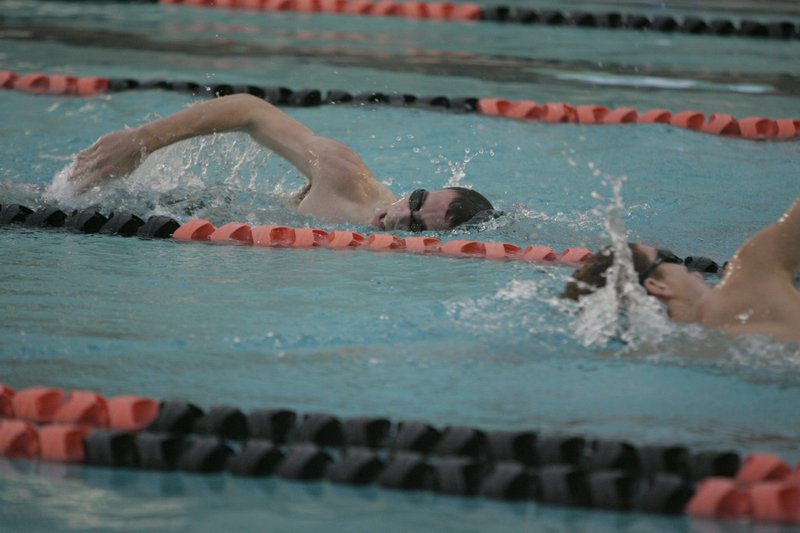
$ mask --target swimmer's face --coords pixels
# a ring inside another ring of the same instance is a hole
[[[710,288],[705,282],[701,274],[697,272],[689,272],[685,265],[667,261],[662,261],[642,283],[649,293],[659,296],[663,292],[657,284],[662,283],[673,293],[687,291],[692,292],[706,292]],[[635,244],[636,248],[645,255],[652,265],[659,256],[659,249],[641,244]]]
[[[456,192],[452,190],[439,190],[429,191],[422,189],[418,189],[389,206],[387,210],[377,212],[373,220],[373,224],[383,230],[400,230],[409,231],[438,230],[450,229],[445,217],[448,208],[456,196]]]

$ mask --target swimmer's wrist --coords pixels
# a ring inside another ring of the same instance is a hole
[[[143,157],[145,157],[161,147],[161,143],[159,137],[152,130],[149,123],[139,127],[136,136],[138,145]]]

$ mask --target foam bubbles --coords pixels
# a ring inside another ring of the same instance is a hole
[[[46,188],[43,193],[43,197],[45,201],[63,205],[71,205],[74,201],[76,194],[75,187],[72,183],[68,182],[67,177],[72,173],[75,163],[74,158],[70,163],[57,173],[50,184]]]
[[[453,299],[445,302],[446,313],[452,319],[458,322],[461,326],[476,332],[487,333],[508,332],[528,325],[531,317],[530,308],[532,301],[538,299],[539,291],[539,283],[534,280],[511,280],[507,285],[499,289],[493,294],[477,298],[465,298]]]
[[[243,134],[227,134],[199,137],[170,145],[149,155],[136,170],[126,177],[108,182],[79,195],[67,180],[74,166],[74,159],[61,170],[47,187],[43,195],[45,201],[72,208],[84,208],[90,206],[102,206],[105,211],[128,210],[141,215],[161,214],[178,217],[185,215],[212,217],[226,220],[255,217],[254,213],[265,210],[287,211],[284,205],[303,183],[291,165],[272,164],[272,153]]]

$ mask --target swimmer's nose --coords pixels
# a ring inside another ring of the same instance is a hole
[[[403,229],[407,228],[410,217],[407,209],[404,211],[401,205],[393,204],[387,212],[384,221],[385,229]]]

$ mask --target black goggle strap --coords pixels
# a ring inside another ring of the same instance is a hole
[[[413,232],[419,232],[424,231],[427,229],[424,222],[415,217],[414,213],[418,212],[423,206],[428,194],[428,191],[424,189],[418,189],[413,191],[409,197],[409,207],[410,215],[409,230]]]
[[[700,256],[687,256],[684,261],[684,264],[690,272],[698,272],[706,274],[715,274],[721,271],[720,265],[710,258]]]
[[[656,258],[655,259],[646,270],[639,275],[639,283],[643,286],[646,279],[649,278],[662,263],[684,264],[684,260],[677,256],[669,250],[658,249]]]

